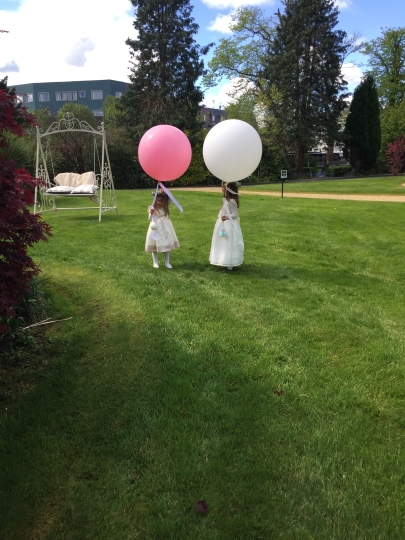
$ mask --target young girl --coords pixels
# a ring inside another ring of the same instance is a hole
[[[172,268],[170,261],[170,251],[180,247],[176,234],[169,216],[169,198],[163,190],[159,190],[153,207],[148,207],[149,218],[150,224],[147,232],[145,246],[145,251],[152,253],[154,268],[159,268],[158,259],[158,253],[161,252],[164,254],[165,266],[170,269]]]
[[[211,264],[224,267],[231,272],[235,266],[243,264],[244,246],[238,213],[239,202],[238,189],[237,183],[228,183],[222,182],[223,202],[214,229],[209,260]]]

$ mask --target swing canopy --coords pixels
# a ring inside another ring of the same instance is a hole
[[[43,186],[36,186],[34,209],[34,214],[54,210],[85,210],[94,209],[98,210],[100,222],[102,213],[112,210],[118,211],[113,180],[108,152],[103,122],[97,130],[85,121],[78,121],[71,112],[67,112],[60,121],[54,122],[45,132],[37,126],[36,173],[36,177],[43,180]],[[78,132],[85,136],[89,134],[93,137],[93,170],[80,174],[72,172],[65,172],[55,175],[52,158],[50,139],[54,136],[62,135],[69,132]],[[89,206],[78,205],[66,206],[66,201],[73,197],[88,197],[93,204]],[[51,180],[48,169],[50,163],[53,174]]]

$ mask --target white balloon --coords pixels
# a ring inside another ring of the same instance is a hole
[[[241,180],[253,173],[258,166],[260,162],[262,154],[262,145],[260,137],[256,130],[249,124],[243,121],[234,119],[230,119],[222,122],[214,126],[208,133],[204,142],[203,149],[203,158],[207,167],[212,174],[224,182],[233,182]]]

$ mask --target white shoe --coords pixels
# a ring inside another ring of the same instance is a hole
[[[171,269],[173,268],[171,264],[170,263],[166,263],[168,264],[165,264],[166,268]]]
[[[155,263],[153,264],[153,268],[159,268],[159,264]]]

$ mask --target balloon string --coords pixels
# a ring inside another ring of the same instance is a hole
[[[161,182],[158,182],[158,186],[162,187],[161,188],[167,195],[171,200],[177,207],[180,211],[181,212],[183,212],[183,208],[182,207],[170,192]]]
[[[152,205],[153,209],[154,208],[157,196],[158,195],[159,183],[158,183],[156,187],[155,193]]]

